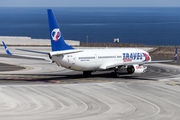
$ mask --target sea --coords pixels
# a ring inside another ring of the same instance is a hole
[[[47,9],[52,9],[57,21],[60,28],[62,34],[65,40],[77,40],[81,42],[87,42],[87,35],[88,37],[88,42],[109,43],[113,43],[115,38],[119,38],[119,43],[138,43],[148,45],[180,45],[180,8],[174,7],[169,8],[167,7],[142,7],[138,8],[124,7],[112,7],[102,8],[94,7],[87,8],[83,7],[79,8],[57,7],[50,8],[40,7],[28,7],[30,8],[23,7],[17,8],[9,7],[0,7],[0,36],[26,36],[37,39],[50,39],[47,13]]]

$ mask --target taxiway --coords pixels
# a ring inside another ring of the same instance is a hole
[[[106,71],[93,73],[92,77],[86,78],[82,76],[82,72],[78,72],[65,69],[56,65],[40,59],[30,59],[19,57],[20,58],[6,56],[5,54],[1,53],[0,62],[5,64],[16,65],[16,67],[21,67],[26,69],[7,71],[0,71],[0,118],[4,120],[17,120],[21,119],[32,120],[38,120],[40,119],[47,120],[51,119],[56,120],[103,120],[153,120],[179,120],[180,116],[180,67],[176,65],[158,64],[149,65],[147,72],[141,75],[131,75],[125,74],[124,70],[120,71],[120,78],[110,78],[110,71]],[[48,51],[45,47],[43,51]]]

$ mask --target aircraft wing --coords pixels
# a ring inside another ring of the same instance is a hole
[[[37,53],[46,54],[50,56],[48,57],[38,56],[26,55],[16,54],[12,54],[8,49],[4,42],[2,41],[3,44],[6,52],[7,54],[11,55],[24,57],[37,58],[44,59],[48,61],[52,61],[50,58],[50,57],[55,56],[63,55],[68,54],[77,53],[78,52],[82,52],[82,50],[74,50],[76,49],[69,50],[55,51],[49,53],[36,51],[32,50],[17,49],[16,50],[26,51],[29,52]]]
[[[174,62],[176,60],[162,60],[160,61],[154,61],[140,62],[136,62],[126,63],[123,65],[132,65],[136,64],[140,65],[147,64],[160,63]]]
[[[109,64],[105,64],[100,67],[100,69],[105,69],[103,70],[108,69],[109,69],[121,66],[125,66],[134,65],[141,65],[148,64],[161,63],[174,62],[176,61],[174,60],[162,60],[160,61],[156,61],[142,62],[136,62],[122,63],[115,63]]]
[[[37,51],[31,50],[19,49],[15,49],[17,50],[31,52],[35,53],[46,54],[52,56],[57,56],[62,55],[75,53],[80,52],[82,52],[82,50],[77,50],[73,49],[71,50],[57,51],[49,52],[51,53]]]
[[[37,58],[43,59],[49,61],[53,61],[48,57],[38,56],[26,55],[16,54],[12,54],[8,49],[4,42],[2,41],[3,44],[6,52],[7,54],[11,55],[24,57]]]

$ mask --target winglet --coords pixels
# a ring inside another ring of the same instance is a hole
[[[3,44],[6,52],[7,54],[12,55],[12,54],[8,49],[3,41],[2,42]]]
[[[177,46],[175,52],[175,56],[174,60],[177,61],[178,57],[177,48]]]

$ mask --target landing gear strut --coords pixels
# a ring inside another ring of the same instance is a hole
[[[119,77],[118,69],[116,68],[115,67],[114,72],[111,72],[111,77],[117,78],[118,77]]]

